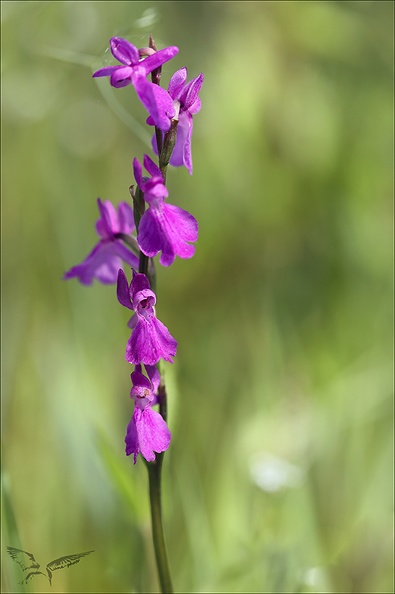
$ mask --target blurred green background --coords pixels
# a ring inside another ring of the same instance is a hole
[[[174,437],[164,465],[163,506],[170,564],[176,592],[393,592],[393,376],[392,372],[393,110],[393,2],[2,2],[3,201],[3,479],[2,592],[48,592],[48,581],[40,575],[21,588],[22,570],[6,554],[7,544],[32,552],[41,564],[66,554],[96,550],[78,565],[54,574],[52,592],[158,592],[150,530],[146,468],[124,455],[124,432],[134,407],[129,398],[131,366],[124,360],[128,312],[116,302],[114,286],[83,287],[75,280],[63,282],[62,274],[85,257],[96,242],[97,196],[114,201],[129,200],[133,157],[150,153],[150,128],[132,87],[112,90],[107,79],[91,79],[93,70],[114,62],[107,47],[110,36],[122,36],[142,48],[151,32],[159,48],[176,44],[181,52],[162,69],[164,87],[175,70],[187,65],[190,79],[203,71],[202,111],[194,117],[193,176],[181,168],[168,171],[169,201],[190,211],[200,222],[196,256],[187,262],[179,259],[168,269],[158,268],[158,315],[179,342],[177,359],[165,368],[169,394],[169,425]]]

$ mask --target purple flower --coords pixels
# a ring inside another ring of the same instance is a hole
[[[135,364],[155,365],[162,358],[172,363],[177,349],[177,342],[171,335],[166,327],[156,317],[155,310],[156,296],[150,289],[149,281],[144,274],[133,272],[133,278],[129,286],[125,273],[120,269],[118,273],[117,290],[117,296],[120,304],[135,311],[136,315],[132,320],[132,333],[127,344],[125,357],[128,362]]]
[[[175,56],[179,50],[176,46],[171,46],[158,51],[141,60],[139,50],[127,40],[114,36],[110,40],[110,47],[112,55],[120,62],[122,66],[110,66],[102,68],[94,73],[93,77],[110,76],[111,85],[118,88],[132,84],[140,100],[149,113],[155,126],[162,130],[167,131],[170,127],[171,120],[176,113],[173,101],[168,92],[159,86],[150,82],[146,79],[147,75]]]
[[[176,206],[168,204],[163,200],[169,195],[160,170],[156,165],[146,154],[144,160],[144,166],[152,177],[148,179],[142,177],[142,167],[138,160],[134,159],[133,164],[135,179],[144,194],[144,200],[148,203],[149,207],[142,216],[139,224],[137,241],[142,252],[149,257],[153,257],[161,251],[160,264],[167,267],[172,264],[176,255],[184,259],[191,258],[195,252],[195,247],[187,242],[195,242],[198,237],[198,224],[195,218],[188,212]]]
[[[201,108],[201,101],[198,95],[202,86],[204,78],[202,73],[197,77],[185,84],[187,76],[187,68],[182,68],[173,75],[169,83],[168,92],[175,105],[179,110],[177,133],[177,140],[169,163],[174,166],[180,166],[184,165],[192,176],[191,142],[193,127],[193,115],[199,112]],[[156,136],[154,135],[152,141],[153,151],[158,155]],[[146,122],[151,125],[156,125],[154,119],[149,117]]]
[[[135,464],[139,453],[149,462],[155,461],[155,452],[159,453],[168,449],[171,439],[171,434],[162,416],[151,408],[157,401],[157,393],[160,381],[160,376],[159,372],[155,366],[145,366],[149,379],[141,373],[141,366],[137,365],[135,370],[131,375],[132,382],[133,386],[129,395],[135,400],[135,406],[132,418],[128,424],[125,438],[126,450],[126,455],[134,454],[134,462]]]
[[[105,284],[114,284],[117,280],[118,271],[122,266],[123,261],[133,268],[138,269],[139,261],[136,255],[128,249],[116,235],[120,233],[128,235],[135,229],[133,211],[130,205],[124,202],[119,203],[118,212],[111,202],[98,200],[98,206],[100,213],[100,217],[96,224],[96,230],[101,239],[83,262],[71,268],[64,276],[65,280],[76,277],[83,285],[91,285],[94,278]]]

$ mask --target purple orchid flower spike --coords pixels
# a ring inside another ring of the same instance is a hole
[[[169,83],[168,92],[174,103],[179,111],[176,143],[170,159],[170,164],[174,166],[185,166],[191,175],[193,168],[192,164],[191,143],[193,127],[193,115],[199,112],[201,108],[201,101],[198,95],[202,86],[204,78],[202,73],[197,77],[185,84],[187,76],[187,68],[182,68],[173,75]],[[156,135],[153,135],[152,144],[154,152],[158,154]],[[149,125],[156,125],[154,119],[150,117],[146,120]]]
[[[142,252],[149,257],[153,257],[161,251],[160,264],[167,267],[172,264],[176,256],[184,259],[191,258],[195,252],[195,247],[187,242],[195,242],[198,237],[198,224],[195,218],[188,212],[176,206],[166,203],[164,199],[169,195],[160,170],[157,166],[146,154],[144,160],[144,165],[152,178],[143,178],[141,165],[138,160],[134,158],[133,165],[135,178],[138,185],[144,194],[144,199],[150,207],[144,212],[139,224],[137,241]]]
[[[172,119],[176,113],[173,100],[167,91],[159,86],[150,82],[146,79],[147,75],[175,56],[179,50],[176,46],[171,46],[153,53],[141,60],[139,50],[132,44],[126,40],[118,37],[111,37],[110,42],[110,48],[112,54],[122,65],[104,67],[94,73],[92,77],[99,77],[110,76],[111,85],[118,88],[132,84],[140,100],[149,113],[155,126],[164,131],[169,130]]]
[[[135,228],[133,211],[130,205],[124,202],[120,203],[117,211],[110,201],[102,201],[98,199],[100,218],[96,224],[96,231],[101,239],[83,262],[73,267],[64,274],[64,281],[76,277],[83,285],[91,285],[94,278],[104,284],[113,284],[117,281],[118,271],[122,266],[123,261],[132,268],[138,269],[139,261],[136,255],[127,248],[116,235],[121,234],[130,235]]]
[[[133,386],[129,395],[135,400],[135,406],[132,418],[128,424],[125,438],[126,450],[126,455],[134,454],[134,465],[136,462],[139,453],[148,461],[152,463],[155,459],[155,452],[159,453],[168,449],[171,439],[171,434],[166,423],[160,414],[152,409],[152,406],[157,403],[158,398],[157,393],[160,381],[160,376],[159,372],[155,366],[146,366],[146,370],[148,374],[148,379],[141,371],[141,365],[137,365],[131,376]]]
[[[161,358],[172,363],[177,349],[177,342],[171,335],[166,326],[156,318],[155,310],[156,296],[150,289],[149,281],[144,274],[133,272],[133,278],[129,286],[125,273],[120,269],[118,273],[117,290],[117,296],[120,304],[135,311],[133,330],[127,344],[125,357],[127,361],[133,364],[155,365]]]

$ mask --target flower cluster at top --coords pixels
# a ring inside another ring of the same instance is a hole
[[[94,279],[104,284],[117,284],[117,297],[120,304],[134,312],[127,325],[132,331],[126,346],[125,359],[136,368],[131,375],[132,387],[130,395],[134,402],[134,413],[128,425],[125,439],[127,455],[133,454],[135,464],[139,452],[149,462],[155,461],[155,453],[162,453],[169,447],[171,435],[166,423],[166,392],[157,365],[161,359],[172,363],[177,351],[177,342],[166,327],[156,316],[156,296],[151,286],[154,266],[153,258],[160,253],[159,263],[168,268],[176,258],[189,259],[196,253],[194,244],[198,238],[198,223],[190,213],[167,202],[166,171],[168,165],[185,167],[192,174],[192,145],[193,117],[201,108],[199,93],[203,83],[203,73],[187,82],[187,68],[181,68],[171,76],[167,90],[160,86],[162,65],[172,59],[180,51],[174,45],[158,51],[150,36],[149,47],[139,49],[125,39],[114,37],[109,40],[112,56],[121,64],[102,68],[93,73],[93,78],[109,77],[111,85],[116,88],[132,85],[139,99],[149,114],[145,123],[154,128],[151,147],[158,158],[158,165],[145,153],[142,165],[136,157],[131,161],[136,184],[130,188],[133,204],[123,201],[116,208],[110,201],[98,199],[99,217],[95,228],[100,239],[85,259],[65,273],[64,279],[77,278],[83,285],[91,285]],[[133,271],[130,284],[123,268],[124,264]],[[151,408],[159,403],[159,413]],[[144,364],[146,375],[141,370]]]

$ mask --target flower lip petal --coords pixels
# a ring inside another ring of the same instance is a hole
[[[145,212],[140,221],[137,240],[141,251],[148,257],[155,257],[161,250],[160,265],[169,266],[173,263],[176,255],[183,259],[187,259],[192,257],[195,251],[194,246],[189,245],[189,242],[195,242],[198,237],[198,225],[196,219],[189,213],[171,204],[163,203],[159,209],[151,205]]]
[[[155,311],[156,295],[150,288],[150,283],[145,274],[133,272],[133,278],[129,287],[125,273],[121,268],[118,272],[117,295],[120,304],[132,310],[137,314],[134,318],[134,326],[126,347],[125,357],[128,362],[137,365],[156,365],[161,358],[172,363],[177,350],[177,342],[171,335],[169,331],[156,317]],[[137,394],[143,399],[148,398],[148,393]],[[139,402],[140,409],[144,408],[145,402]],[[153,380],[157,383],[157,378],[153,376]],[[140,367],[135,370],[141,372]]]
[[[155,459],[155,452],[159,453],[168,449],[172,436],[162,416],[148,405],[143,410],[136,406],[132,418],[128,424],[125,437],[126,455],[134,454],[134,464],[139,453],[148,461],[152,463]]]
[[[156,458],[154,452],[159,453],[165,451],[169,447],[171,439],[171,434],[164,420],[161,415],[150,407],[147,407],[142,414],[144,421],[138,428],[140,447],[140,452],[147,460],[152,461]]]
[[[112,37],[110,40],[110,46],[111,52],[116,59],[123,64],[128,66],[132,66],[139,63],[139,52],[137,48],[132,44],[128,41],[122,38],[118,37]]]

